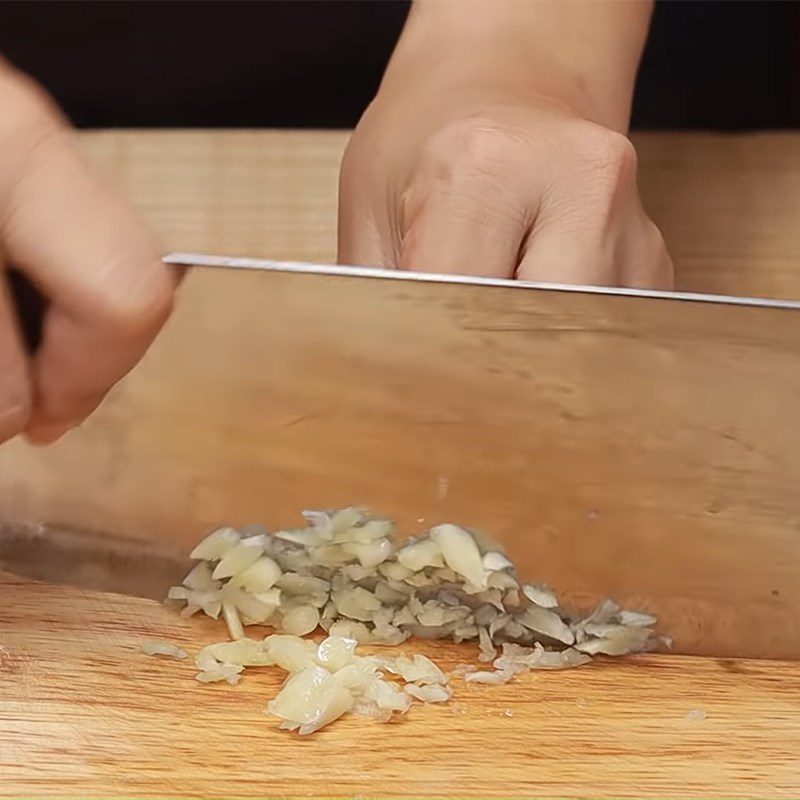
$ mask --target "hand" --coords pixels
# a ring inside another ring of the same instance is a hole
[[[644,211],[636,186],[636,154],[630,141],[621,133],[593,120],[601,116],[567,80],[520,81],[512,69],[502,70],[493,62],[482,71],[474,48],[468,50],[469,65],[453,66],[453,57],[441,63],[420,43],[402,44],[377,97],[357,127],[344,158],[340,179],[339,260],[344,263],[561,283],[669,289],[672,285],[672,266],[661,235]]]
[[[70,129],[50,102],[37,87],[5,65],[0,65],[0,232],[1,267],[13,266],[24,272],[46,297],[49,304],[40,347],[32,358],[25,352],[7,286],[0,283],[0,443],[24,431],[32,442],[45,443],[55,441],[92,412],[110,388],[136,364],[170,313],[176,275],[161,263],[158,247],[142,224],[122,200],[92,178],[72,146]]]

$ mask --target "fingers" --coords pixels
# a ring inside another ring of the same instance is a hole
[[[401,226],[404,232],[399,261],[400,269],[430,272],[508,278],[514,275],[524,235],[534,215],[538,200],[536,194],[528,191],[523,159],[515,142],[492,125],[471,122],[469,126],[445,131],[444,135],[433,141],[420,166],[419,175],[403,199]]]
[[[580,229],[557,219],[537,221],[526,246],[516,274],[520,280],[573,285],[598,286],[609,286],[618,284],[618,274],[614,258],[612,242],[607,241],[603,230],[596,227],[591,230],[584,226]]]
[[[27,425],[31,412],[32,400],[29,367],[17,323],[16,312],[12,304],[6,281],[0,281],[0,377],[0,443],[4,442],[20,433]]]
[[[642,211],[637,224],[632,226],[619,249],[620,277],[621,285],[630,288],[670,291],[674,290],[674,272],[673,263],[659,229]]]
[[[588,286],[619,286],[654,289],[672,289],[672,265],[659,231],[646,215],[640,201],[635,182],[636,164],[635,153],[626,139],[614,134],[601,141],[599,148],[582,153],[582,169],[564,172],[550,190],[524,246],[517,274],[521,280]]]
[[[430,195],[414,209],[412,218],[404,236],[399,263],[401,270],[508,278],[513,276],[526,223],[523,218],[482,200],[479,192],[451,190],[443,190]]]
[[[643,216],[624,220],[620,226],[604,229],[587,225],[579,231],[558,221],[537,223],[526,247],[517,274],[518,279],[529,281],[587,286],[615,286],[646,289],[671,290],[673,286],[672,264],[660,234],[652,222]]]
[[[79,422],[97,406],[108,390],[136,364],[170,313],[175,275],[161,263],[157,247],[129,208],[112,193],[92,179],[72,147],[62,127],[51,125],[30,147],[13,141],[0,165],[0,227],[6,259],[25,272],[49,300],[42,342],[31,366],[34,389],[33,410],[26,429],[30,439],[37,442],[53,441]],[[16,161],[10,164],[8,153],[15,151]]]
[[[526,189],[526,173],[530,173],[530,158],[518,140],[490,120],[470,119],[444,128],[426,144],[409,173],[399,180],[393,166],[384,163],[384,155],[369,135],[357,131],[346,153],[341,170],[339,204],[339,263],[386,266],[425,272],[512,277],[517,264],[520,244],[534,214],[531,204],[535,200]]]
[[[394,217],[388,207],[387,193],[378,191],[372,193],[372,164],[367,162],[349,145],[341,163],[339,186],[337,249],[337,260],[339,264],[392,268],[396,266],[395,250],[390,221]]]
[[[395,264],[391,246],[386,247],[375,220],[369,209],[360,209],[356,206],[340,200],[339,211],[337,257],[337,263],[346,265],[393,268]]]

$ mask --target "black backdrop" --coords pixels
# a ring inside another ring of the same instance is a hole
[[[206,126],[351,127],[373,94],[409,7],[403,0],[293,0],[170,2],[8,0],[0,3],[0,52],[40,80],[58,99],[76,124],[83,127],[130,126]],[[799,3],[764,0],[663,0],[657,5],[651,37],[645,54],[635,102],[634,126],[645,128],[733,128],[796,127],[800,121]]]

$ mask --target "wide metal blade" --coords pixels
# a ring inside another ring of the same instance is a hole
[[[208,528],[221,524],[295,526],[301,509],[364,505],[398,520],[402,533],[415,533],[436,522],[453,521],[486,532],[503,543],[524,578],[546,581],[575,606],[585,607],[602,596],[655,612],[679,652],[800,658],[800,304],[755,299],[538,285],[473,278],[178,254],[169,262],[230,269],[198,269],[186,280],[176,315],[145,360],[83,428],[46,452],[15,443],[0,449],[0,520],[47,523],[53,528],[103,530],[126,541],[138,538],[186,553]]]
[[[730,305],[800,310],[800,301],[793,301],[685,292],[677,292],[610,287],[586,286],[492,278],[486,277],[398,270],[348,265],[282,261],[249,257],[224,256],[184,252],[175,252],[166,256],[163,261],[174,266],[290,273],[351,278],[366,278],[414,282],[510,288],[518,291],[526,289],[587,294],[602,296],[633,297]]]
[[[72,529],[44,524],[0,523],[0,569],[25,578],[104,592],[111,592],[160,600],[165,598],[168,588],[189,570],[190,560],[176,548],[141,539],[127,539],[83,529]]]

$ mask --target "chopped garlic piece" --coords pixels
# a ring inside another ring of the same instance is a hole
[[[254,594],[264,592],[272,588],[281,576],[282,572],[279,565],[270,557],[261,554],[248,566],[232,575],[230,583]]]
[[[398,551],[397,558],[400,565],[414,572],[421,570],[427,567],[444,567],[445,563],[442,553],[437,543],[432,539],[421,539],[407,544]]]
[[[339,613],[351,619],[362,621],[367,621],[371,620],[375,612],[382,607],[381,601],[372,593],[361,587],[355,587],[350,589],[332,594],[332,599]]]
[[[245,667],[234,664],[220,664],[210,669],[199,672],[195,677],[197,681],[205,683],[223,681],[225,681],[232,685],[238,684],[241,679],[241,673]]]
[[[363,623],[349,620],[338,620],[329,629],[329,634],[346,638],[350,638],[355,640],[360,644],[373,643],[375,640],[373,635],[367,626]]]
[[[233,664],[244,666],[254,666],[273,665],[275,661],[268,651],[264,642],[248,638],[243,638],[235,641],[215,643],[206,646],[197,654],[196,663],[199,669],[209,670],[209,657],[220,663]]]
[[[621,655],[642,650],[650,637],[651,633],[648,628],[619,626],[619,631],[604,638],[592,639],[576,644],[575,648],[583,653],[592,654]]]
[[[627,626],[646,627],[651,626],[656,624],[657,620],[655,616],[649,613],[629,610],[621,610],[618,615],[620,623]]]
[[[263,554],[263,548],[259,542],[252,543],[248,540],[243,540],[226,553],[214,569],[212,576],[215,580],[234,576],[250,567]]]
[[[384,561],[392,555],[394,548],[391,542],[385,538],[381,538],[364,544],[358,543],[354,543],[349,546],[351,551],[358,559],[362,567],[370,569],[376,566]]]
[[[354,654],[357,644],[356,640],[334,636],[329,636],[317,646],[316,658],[317,663],[334,673],[352,663],[354,659]]]
[[[409,683],[404,687],[404,691],[410,696],[424,702],[447,702],[452,696],[452,690],[448,687],[437,684],[419,686],[413,683]]]
[[[301,639],[296,636],[288,635],[273,635],[268,637],[263,641],[269,655],[279,667],[291,673],[298,672],[314,662],[317,649],[314,642]]]
[[[182,582],[184,586],[196,591],[214,591],[219,589],[219,582],[212,579],[212,572],[207,561],[199,561],[190,571],[185,577]]]
[[[533,603],[545,609],[552,609],[558,607],[558,601],[555,593],[543,584],[523,584],[522,589],[525,596]]]
[[[241,537],[237,531],[229,527],[223,527],[214,531],[204,538],[190,553],[190,558],[197,560],[201,560],[212,561],[222,559],[226,553],[239,544]]]
[[[366,687],[374,681],[379,679],[376,665],[367,659],[359,658],[356,662],[345,665],[335,672],[334,675],[343,685],[355,695],[360,696],[365,691]]]
[[[236,606],[230,603],[222,603],[222,611],[231,639],[235,640],[245,638],[245,635],[242,623],[237,610]]]
[[[397,644],[411,635],[432,639],[479,640],[481,660],[493,660],[494,672],[471,670],[466,679],[474,683],[503,683],[532,669],[560,669],[586,664],[594,653],[617,655],[651,649],[665,638],[653,635],[653,615],[623,610],[610,600],[602,602],[583,620],[560,609],[555,593],[544,585],[518,583],[511,560],[488,538],[453,524],[439,525],[397,548],[393,522],[369,517],[356,507],[335,511],[305,512],[308,528],[269,534],[264,527],[247,527],[248,537],[230,528],[220,528],[208,535],[191,553],[198,561],[179,586],[171,587],[168,598],[183,603],[182,616],[190,616],[199,610],[214,618],[222,614],[232,640],[205,647],[197,654],[198,680],[238,682],[244,667],[276,665],[298,679],[293,686],[311,688],[325,700],[310,717],[284,706],[281,728],[309,733],[342,713],[343,708],[384,721],[407,710],[412,698],[427,702],[444,702],[451,694],[442,671],[425,656],[367,657],[355,655],[356,643]],[[265,624],[282,632],[262,640],[244,638],[244,626]],[[321,645],[300,638],[320,625],[329,636]],[[405,681],[405,687],[384,679],[387,669]],[[288,703],[292,695],[283,695],[281,703]],[[503,644],[499,658],[494,647]]]
[[[482,565],[485,570],[494,571],[501,571],[507,569],[513,569],[513,563],[502,553],[498,551],[491,551],[484,554],[482,558]]]
[[[163,655],[182,660],[188,658],[188,653],[184,650],[168,642],[157,640],[148,640],[141,644],[141,651],[148,655]]]
[[[389,671],[400,676],[404,681],[425,684],[445,684],[447,680],[446,676],[436,664],[428,658],[420,654],[415,654],[411,660],[406,655],[400,655],[396,659],[388,661],[386,666]]]
[[[555,612],[550,610],[531,605],[517,618],[520,623],[531,630],[546,637],[559,641],[567,645],[572,645],[575,640],[574,634]]]
[[[301,735],[312,733],[340,716],[350,709],[354,700],[352,694],[327,670],[316,665],[310,665],[290,677],[276,697],[267,706],[269,713],[283,719],[297,727]]]
[[[513,677],[515,673],[512,671],[478,671],[466,675],[464,680],[470,683],[497,684],[501,684],[509,682]]]
[[[486,588],[486,576],[478,546],[470,533],[459,526],[451,524],[442,524],[431,529],[430,534],[431,539],[439,546],[447,566],[462,576],[472,585],[481,589]]]
[[[364,690],[363,695],[364,699],[374,702],[378,707],[382,709],[406,713],[411,704],[411,698],[406,694],[395,684],[381,679],[377,679],[367,684]]]
[[[286,633],[301,636],[311,633],[317,628],[320,622],[320,614],[319,609],[312,605],[300,605],[284,613],[282,620],[282,628]]]

